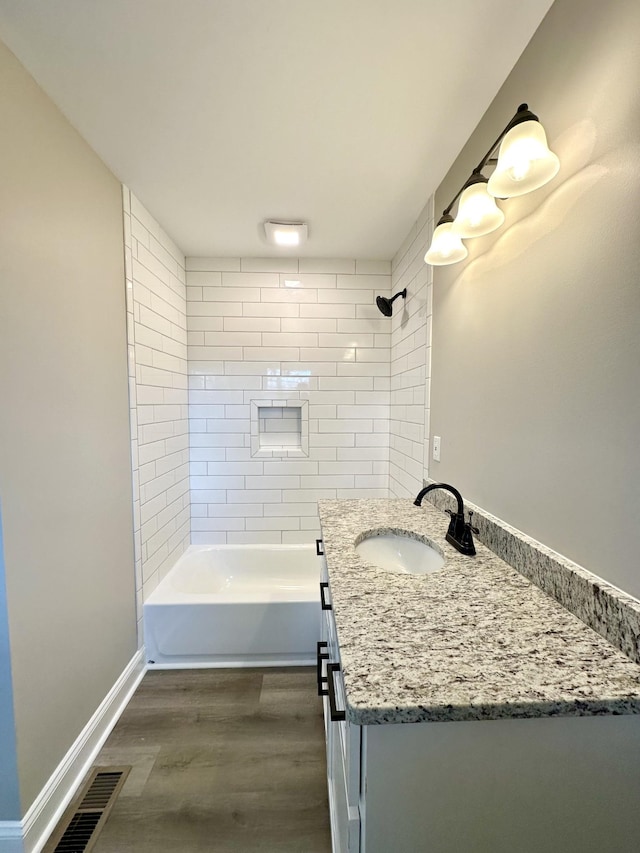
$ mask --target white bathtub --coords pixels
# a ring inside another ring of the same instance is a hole
[[[147,658],[151,667],[305,665],[315,664],[316,644],[320,635],[319,566],[314,546],[304,545],[191,545],[144,603],[144,627]]]

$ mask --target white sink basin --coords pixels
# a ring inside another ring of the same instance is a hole
[[[367,562],[379,568],[399,573],[410,574],[428,574],[442,568],[445,562],[444,558],[437,550],[426,543],[408,536],[393,534],[370,535],[356,545],[356,552]]]

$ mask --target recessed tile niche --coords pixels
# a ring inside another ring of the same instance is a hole
[[[309,434],[308,419],[308,401],[259,400],[251,402],[251,457],[282,458],[308,457]]]

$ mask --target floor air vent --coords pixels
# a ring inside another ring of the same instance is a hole
[[[65,813],[53,834],[43,849],[43,853],[87,853],[92,849],[131,768],[127,767],[97,767],[92,770],[82,790]]]

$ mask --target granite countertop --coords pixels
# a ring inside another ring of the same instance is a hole
[[[476,557],[462,556],[444,540],[450,518],[426,502],[418,509],[410,500],[321,500],[319,511],[345,686],[347,719],[358,724],[481,720],[576,715],[640,714],[640,666],[476,540]],[[354,545],[365,531],[404,532],[429,541],[446,556],[445,567],[432,574],[419,576],[391,573],[368,564],[356,553]]]

